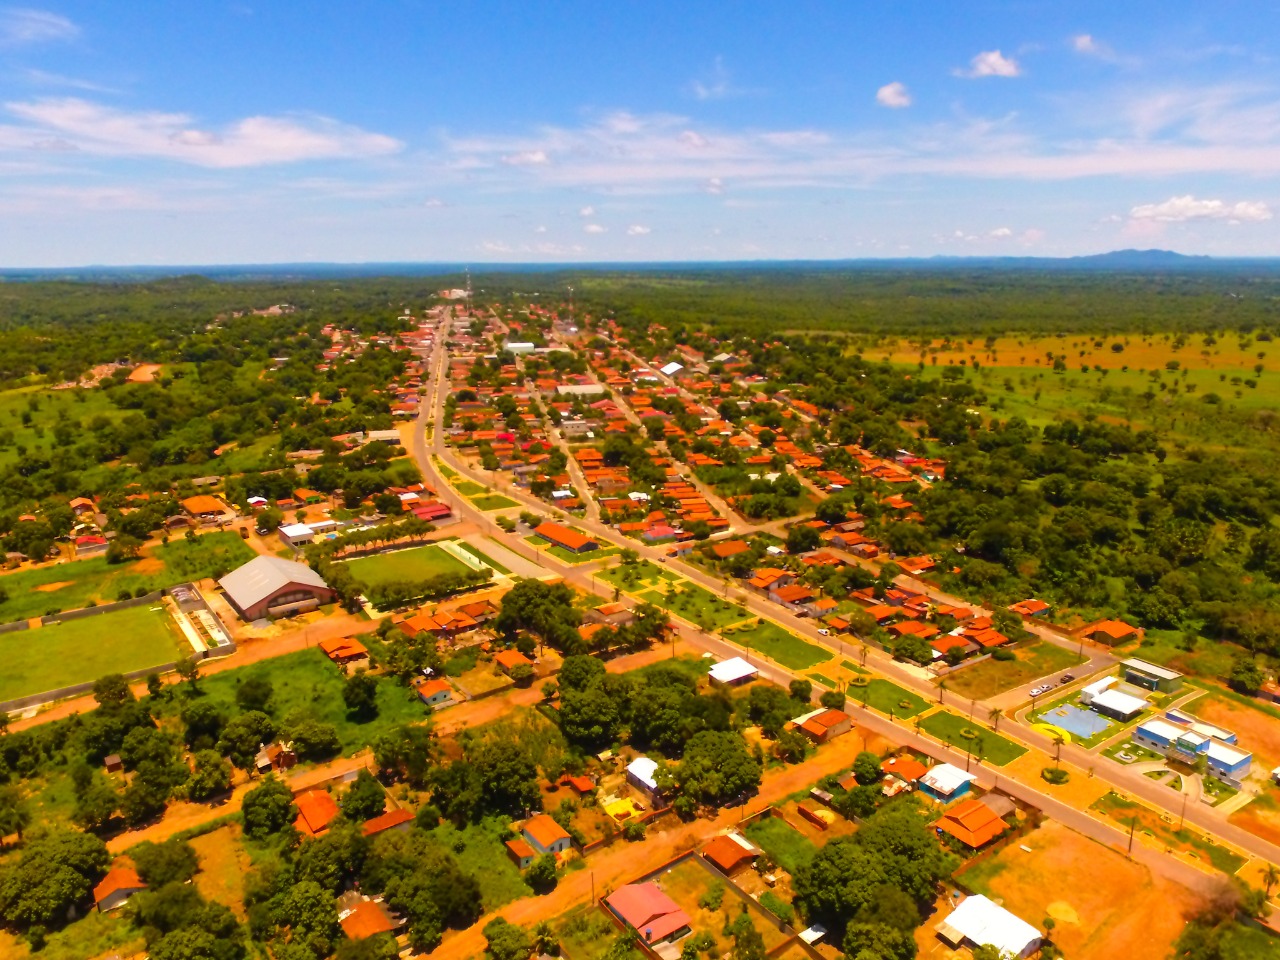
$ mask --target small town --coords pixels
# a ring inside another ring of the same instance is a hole
[[[1142,627],[1117,619],[1084,620],[1036,597],[991,606],[961,568],[922,549],[920,499],[949,484],[949,463],[934,444],[836,443],[821,410],[769,369],[787,355],[777,344],[753,352],[703,334],[680,342],[561,305],[479,303],[460,287],[389,319],[380,336],[328,324],[312,367],[328,387],[306,397],[277,468],[209,473],[158,491],[74,498],[19,518],[14,531],[54,531],[7,560],[4,636],[44,655],[16,661],[4,679],[8,768],[34,764],[28,790],[4,796],[10,826],[61,817],[106,840],[80,860],[94,914],[117,923],[173,877],[229,925],[244,917],[273,944],[308,939],[315,956],[511,956],[554,951],[569,959],[749,957],[1096,957],[1161,933],[1171,943],[1187,905],[1235,884],[1262,903],[1280,891],[1276,679],[1260,675],[1250,694],[1175,669]],[[48,736],[78,738],[79,768],[39,760]],[[162,382],[174,373],[156,365],[110,372],[121,384]],[[280,355],[261,376],[287,375],[296,360]],[[342,405],[378,411],[357,425]],[[87,637],[117,639],[83,657]]]

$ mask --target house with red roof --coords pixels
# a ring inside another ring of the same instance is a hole
[[[559,546],[575,554],[579,554],[598,549],[598,543],[590,538],[565,526],[549,521],[545,521],[532,531],[538,536],[552,545]]]
[[[397,808],[365,821],[361,829],[364,836],[371,837],[389,830],[406,831],[414,821],[414,815],[405,808]]]
[[[572,844],[572,838],[552,817],[544,813],[540,813],[526,820],[521,831],[523,838],[536,850],[541,854],[559,854],[568,850]]]
[[[691,932],[691,917],[655,883],[651,881],[646,883],[628,884],[621,887],[605,899],[606,906],[624,923],[635,929],[643,941],[650,947],[676,940]]]
[[[115,909],[122,905],[134,894],[146,890],[147,886],[142,880],[131,863],[125,860],[118,860],[94,889],[93,894],[96,907],[101,914]]]
[[[972,798],[961,801],[946,812],[934,825],[936,829],[953,837],[972,849],[979,849],[994,840],[1006,831],[1007,826],[994,810],[980,799]]]
[[[299,812],[293,826],[307,836],[318,836],[323,834],[340,812],[338,805],[327,791],[320,789],[312,789],[295,796],[294,803]]]

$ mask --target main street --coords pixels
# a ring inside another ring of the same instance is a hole
[[[414,454],[423,473],[449,501],[458,514],[523,556],[532,554],[539,564],[583,592],[612,594],[593,579],[588,569],[561,562],[550,554],[531,547],[518,536],[506,534],[496,523],[464,498],[453,492],[433,460],[433,455],[463,477],[485,483],[446,443],[442,411],[447,390],[445,336],[436,336],[432,356],[430,385],[421,407],[414,436]],[[1178,795],[1138,773],[1070,744],[1062,747],[1061,757],[1122,793],[1141,800],[1170,817],[1184,816],[1172,801]],[[986,721],[990,706],[942,690],[893,661],[886,652],[869,650],[868,664],[878,673],[933,700]],[[1257,857],[1280,864],[1280,847],[1226,822],[1212,810],[1196,806],[1186,810],[1184,821]],[[820,634],[811,622],[795,617],[765,598],[747,595],[740,599],[749,613],[783,623],[789,629],[835,652],[835,640]],[[719,596],[726,585],[693,565],[669,558],[664,551],[636,541],[626,541],[643,559],[667,564],[689,580]],[[1118,831],[1084,812],[1073,809],[1033,786],[1018,781],[1016,796],[1046,811],[1070,811],[1070,824],[1089,821],[1092,830],[1109,830],[1114,844]],[[905,743],[936,756],[941,749],[955,757],[951,748],[918,735],[891,720],[865,711],[865,725],[899,743]],[[758,664],[762,659],[750,651],[713,636],[696,625],[677,619],[682,636],[690,643],[726,655],[744,655]],[[1006,723],[1001,733],[1048,754],[1055,748],[1049,737],[1025,726]],[[501,491],[531,512],[559,513],[512,484]],[[599,522],[574,518],[575,525],[605,542],[617,543],[616,532]],[[765,664],[766,675],[785,684],[793,675],[776,664]],[[1094,661],[1101,669],[1115,661],[1100,656]],[[1002,776],[1002,789],[1013,780]],[[1168,856],[1181,870],[1187,866]],[[429,444],[426,434],[428,426],[432,427]],[[1055,635],[1060,645],[1066,639]]]

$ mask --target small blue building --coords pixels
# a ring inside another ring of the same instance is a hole
[[[930,768],[917,782],[918,789],[928,796],[943,803],[947,803],[968,793],[975,776],[950,764],[940,764]]]

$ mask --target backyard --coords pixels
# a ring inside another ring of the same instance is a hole
[[[722,630],[722,636],[733,642],[750,647],[791,670],[805,670],[831,659],[832,655],[828,650],[811,643],[769,621],[757,620],[754,626],[740,626]]]
[[[223,575],[255,557],[253,550],[234,533],[214,532],[188,539],[181,538],[149,548],[141,559],[110,565],[103,556],[21,570],[0,575],[0,585],[6,598],[0,604],[0,622],[10,622],[120,600],[126,592],[131,596],[189,581]]]
[[[519,870],[508,856],[503,841],[510,836],[507,823],[500,819],[491,817],[475,824],[469,824],[461,830],[446,822],[431,832],[433,837],[452,852],[462,870],[473,877],[479,884],[483,906],[486,912],[495,910],[514,900],[530,895],[532,891],[524,881]]]
[[[775,863],[789,874],[794,875],[798,868],[812,861],[818,849],[811,841],[781,818],[771,816],[758,818],[745,826],[744,834],[761,848]]]
[[[924,718],[919,724],[922,728],[935,737],[998,766],[1004,766],[1026,752],[1025,748],[989,730],[984,729],[980,724],[946,711],[939,711]]]
[[[347,561],[352,574],[358,582],[367,588],[399,582],[419,581],[446,574],[463,574],[471,569],[436,544],[420,546],[378,554]]]
[[[0,634],[0,659],[6,666],[0,673],[0,701],[94,681],[110,673],[125,673],[170,663],[191,652],[165,609],[158,602],[154,605],[142,605],[26,630]]]

